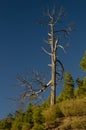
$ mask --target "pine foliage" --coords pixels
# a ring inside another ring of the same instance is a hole
[[[83,71],[86,72],[86,50],[84,54],[84,55],[80,63],[80,66]]]

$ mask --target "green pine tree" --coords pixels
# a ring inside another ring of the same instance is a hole
[[[74,97],[74,82],[72,77],[70,73],[68,72],[65,73],[64,82],[64,89],[63,87],[64,98],[69,99]]]
[[[78,97],[82,97],[86,96],[86,77],[84,77],[82,81],[79,77],[76,81],[77,85],[77,87],[75,91],[75,96]]]
[[[33,106],[30,102],[29,104],[26,111],[25,110],[24,119],[24,124],[25,122],[27,126],[27,122],[30,129],[31,128],[33,127]],[[26,126],[25,125],[25,127],[26,127]]]
[[[84,55],[80,63],[80,66],[83,71],[86,72],[86,50],[84,54]]]
[[[64,78],[64,86],[62,92],[57,99],[57,102],[60,102],[64,100],[70,99],[74,97],[74,82],[72,77],[70,73],[68,72],[66,72]]]
[[[43,116],[41,107],[36,106],[35,108],[34,106],[33,119],[34,125],[33,129],[36,130],[44,130],[44,124],[43,126],[44,120],[44,116]]]

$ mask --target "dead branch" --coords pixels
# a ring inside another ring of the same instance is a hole
[[[58,82],[62,81],[64,72],[64,68],[62,63],[58,58],[56,61],[56,81]]]
[[[37,78],[34,80],[35,83],[37,82],[41,85],[41,88],[37,91],[35,90],[35,88],[33,89],[33,88],[31,84],[29,84],[29,82],[23,78],[22,76],[19,75],[17,75],[16,79],[17,78],[18,81],[21,82],[22,86],[26,87],[28,89],[28,91],[26,90],[26,92],[25,95],[24,95],[25,97],[36,96],[45,90],[47,87],[51,85],[51,81],[48,82],[47,84],[44,84],[39,78]],[[28,93],[29,92],[29,93]]]
[[[52,54],[42,47],[42,50],[47,54],[51,56]]]

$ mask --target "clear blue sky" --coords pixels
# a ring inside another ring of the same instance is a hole
[[[75,24],[75,28],[78,30],[76,32],[72,32],[71,37],[71,43],[68,49],[67,48],[67,52],[65,55],[61,50],[60,53],[60,58],[62,61],[64,65],[65,71],[69,71],[75,80],[78,77],[82,77],[85,75],[84,74],[79,67],[79,64],[82,57],[86,48],[86,1],[84,0],[78,0],[80,1],[74,0],[3,0],[1,1],[0,2],[0,119],[6,117],[6,116],[9,112],[13,112],[16,108],[17,103],[10,101],[12,100],[8,100],[8,98],[17,98],[19,93],[19,88],[16,87],[16,74],[19,73],[25,73],[25,71],[29,70],[34,68],[44,72],[49,71],[47,64],[50,63],[49,58],[47,55],[45,55],[41,49],[42,46],[45,46],[45,43],[43,41],[44,38],[47,38],[47,32],[48,28],[44,26],[38,25],[35,23],[41,18],[43,18],[42,12],[47,8],[50,6],[50,7],[54,4],[56,4],[58,9],[59,6],[63,6],[68,16],[68,19],[69,23],[73,20]],[[61,91],[61,87],[57,87],[58,93]],[[57,27],[58,29],[58,24]]]

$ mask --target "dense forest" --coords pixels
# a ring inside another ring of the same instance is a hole
[[[16,110],[14,114],[9,113],[7,117],[4,119],[0,120],[0,130],[86,130],[86,77],[77,77],[76,81],[74,81],[72,76],[70,72],[66,71],[68,72],[65,72],[64,79],[63,89],[62,91],[56,99],[56,104],[52,106],[50,106],[50,97],[45,101],[40,104],[40,105],[28,103],[28,104],[27,108],[23,112]],[[86,71],[86,50],[79,64],[82,70],[82,74],[84,70],[85,73]]]

